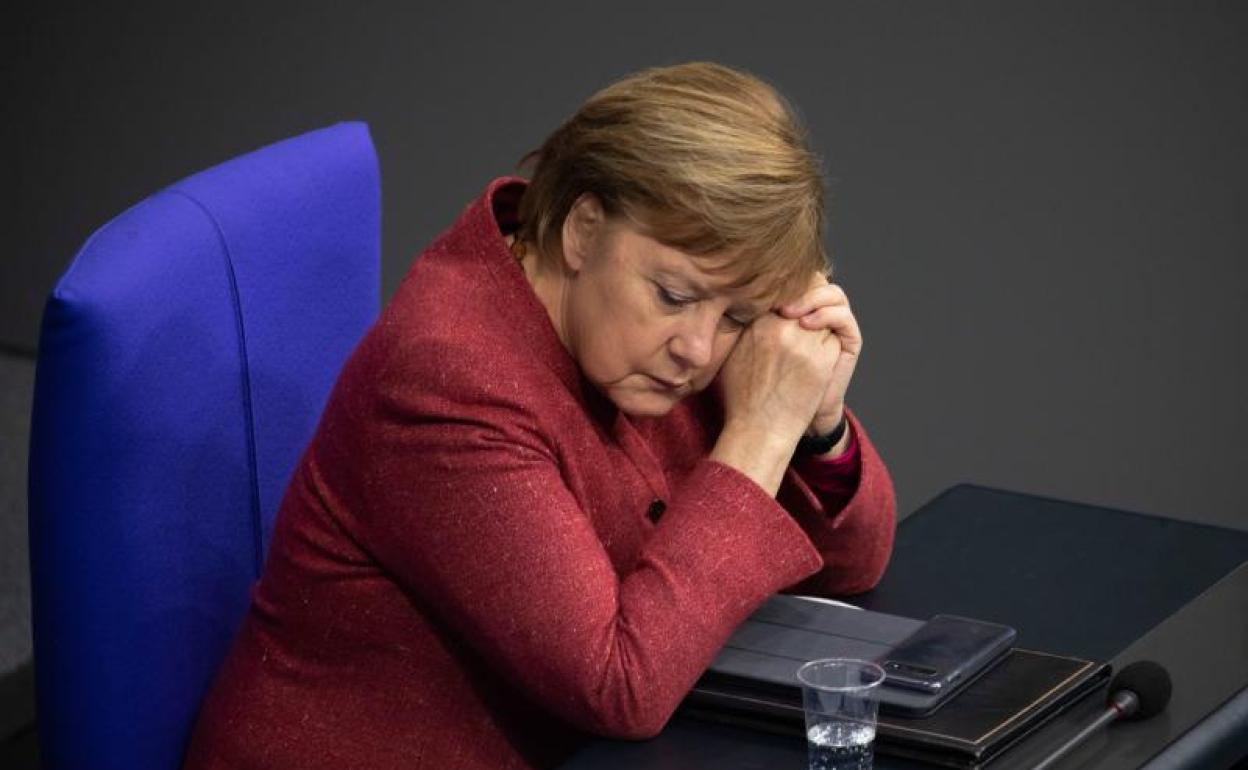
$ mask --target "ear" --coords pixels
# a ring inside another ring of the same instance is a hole
[[[564,220],[562,228],[562,244],[565,265],[573,274],[582,271],[597,249],[606,220],[605,212],[598,197],[592,193],[582,193],[573,204]]]

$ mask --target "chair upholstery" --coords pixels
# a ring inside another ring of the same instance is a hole
[[[247,608],[250,587],[260,574],[277,506],[345,358],[378,313],[380,178],[366,125],[347,122],[278,143],[204,171],[151,196],[104,226],[89,239],[53,290],[45,308],[37,364],[30,453],[30,532],[38,731],[44,768],[162,769],[178,767],[198,708]]]

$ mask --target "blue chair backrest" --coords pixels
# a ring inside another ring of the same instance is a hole
[[[278,143],[197,174],[139,203],[100,229],[85,244],[52,292],[43,316],[32,419],[29,499],[37,717],[43,767],[154,770],[178,767],[201,701],[237,629],[262,566],[274,518],[290,474],[310,437],[341,366],[379,310],[380,188],[377,161],[365,124],[344,123]]]

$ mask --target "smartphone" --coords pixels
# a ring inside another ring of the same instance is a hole
[[[1011,627],[963,617],[939,614],[934,616],[925,624],[890,650],[879,662],[885,673],[885,684],[933,694],[940,693],[958,685],[965,677],[974,677],[1011,647],[1017,636],[1016,630]]]

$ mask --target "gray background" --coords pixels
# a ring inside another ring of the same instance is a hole
[[[30,653],[24,544],[24,462],[31,365],[42,300],[81,242],[112,215],[179,177],[273,141],[346,118],[369,121],[382,165],[384,292],[388,297],[411,259],[493,177],[503,174],[597,88],[640,67],[706,58],[748,69],[778,85],[802,110],[831,182],[829,246],[864,331],[865,351],[849,396],[892,470],[903,515],[955,482],[962,481],[1248,529],[1238,483],[1248,465],[1248,411],[1243,407],[1248,237],[1248,6],[1241,3],[770,2],[477,4],[335,3],[313,0],[294,4],[53,4],[22,6],[0,33],[4,163],[0,205],[6,251],[0,262],[0,339],[3,395],[0,554],[0,670],[17,670]]]

